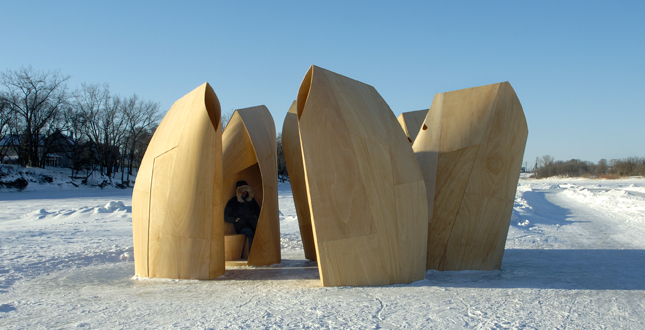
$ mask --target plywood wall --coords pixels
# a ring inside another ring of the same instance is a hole
[[[302,83],[296,100],[308,200],[321,280],[324,286],[353,285],[381,285],[416,281],[425,278],[427,218],[426,191],[422,175],[407,138],[388,105],[373,87],[312,65]]]
[[[211,86],[205,83],[175,102],[164,118],[153,136],[140,166],[133,193],[133,229],[135,272],[137,276],[182,279],[211,279],[224,274],[224,256],[223,211],[217,205],[221,197],[222,174],[220,104]]]
[[[427,259],[427,268],[443,270],[491,270],[500,268],[528,131],[522,107],[512,87],[508,82],[437,94],[413,145],[428,191],[433,190],[434,198],[428,198],[428,204],[430,208]]]

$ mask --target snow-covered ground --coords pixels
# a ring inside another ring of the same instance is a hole
[[[133,328],[184,328],[189,329],[254,328],[374,328],[397,329],[405,328],[546,329],[645,329],[645,178],[632,178],[620,180],[558,179],[537,180],[521,178],[518,190],[501,271],[427,272],[426,279],[407,285],[325,288],[320,286],[316,264],[304,259],[290,187],[281,183],[279,194],[283,263],[269,267],[228,269],[226,275],[211,281],[190,281],[133,279],[131,216],[131,189],[74,188],[61,184],[31,185],[21,192],[0,188],[0,328]]]

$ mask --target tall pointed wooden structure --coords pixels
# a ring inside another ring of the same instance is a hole
[[[424,176],[426,187],[430,190],[434,189],[434,198],[427,201],[431,210],[429,221],[427,269],[451,270],[491,270],[500,268],[524,152],[528,130],[522,107],[511,85],[507,82],[437,94],[414,143],[413,148]]]
[[[425,278],[425,265],[427,222],[427,207],[423,177],[406,137],[390,108],[373,87],[312,65],[299,88],[297,108],[308,198],[321,280],[324,286],[357,285],[381,285],[411,282]]]
[[[413,143],[417,136],[424,121],[428,111],[427,109],[423,110],[413,111],[401,113],[397,119],[402,128],[407,136],[410,143]]]
[[[224,274],[224,258],[223,209],[218,206],[221,196],[222,178],[220,106],[216,95],[210,86],[205,83],[175,102],[162,121],[151,140],[139,169],[133,193],[133,229],[135,272],[136,276],[181,279],[211,279]]]
[[[297,113],[297,103],[295,100],[288,111],[283,124],[282,137],[282,145],[286,163],[295,206],[298,219],[305,257],[310,260],[316,260],[316,253],[309,207],[306,186],[304,168],[303,164]]]
[[[235,185],[237,181],[244,180],[252,187],[255,193],[254,197],[261,207],[261,211],[247,264],[254,266],[270,265],[281,262],[277,175],[277,154],[275,125],[269,110],[264,105],[236,110],[227,125],[222,137],[223,181],[223,192],[219,207],[223,210],[229,199],[235,196]]]

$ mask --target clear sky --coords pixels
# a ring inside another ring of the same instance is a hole
[[[532,166],[536,157],[548,154],[559,160],[578,159],[593,161],[645,155],[645,1],[444,1],[306,1],[0,1],[0,71],[29,65],[38,70],[58,70],[71,77],[69,84],[73,89],[83,83],[108,83],[113,94],[128,95],[135,93],[147,100],[159,101],[165,114],[174,101],[206,81],[211,84],[219,98],[223,112],[263,104],[272,112],[278,133],[288,109],[309,66],[313,64],[374,86],[388,103],[397,117],[402,112],[429,108],[435,93],[507,81],[512,84],[523,106],[529,128],[529,135],[524,159]]]

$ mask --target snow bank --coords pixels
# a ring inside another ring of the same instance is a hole
[[[0,166],[0,182],[11,182],[20,179],[25,179],[28,185],[23,191],[57,191],[63,189],[87,188],[102,189],[121,189],[121,172],[114,173],[112,177],[103,176],[97,171],[91,172],[88,178],[86,172],[76,173],[77,177],[72,177],[72,173],[71,169],[54,167],[38,168],[27,168],[15,165],[4,164]],[[136,171],[130,178],[130,186],[133,186],[136,175]],[[0,188],[0,191],[15,191],[15,188]],[[127,181],[127,174],[123,178]]]

